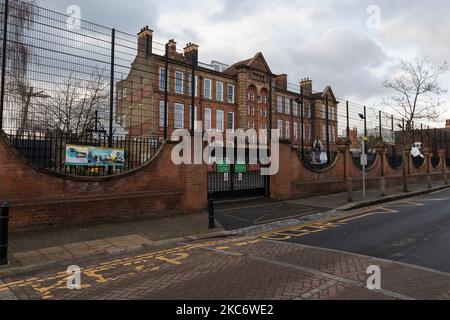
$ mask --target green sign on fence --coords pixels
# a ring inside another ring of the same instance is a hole
[[[218,162],[217,166],[217,170],[216,168],[217,173],[230,173],[231,169],[230,170],[230,165],[225,163],[224,163],[219,164]]]
[[[235,172],[238,173],[246,173],[247,171],[247,166],[245,162],[237,162],[235,166]]]

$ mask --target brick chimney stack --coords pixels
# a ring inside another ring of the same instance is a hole
[[[167,45],[168,47],[168,54],[170,58],[174,58],[176,56],[177,52],[177,44],[174,39],[170,39]]]
[[[194,62],[194,66],[198,64],[198,56],[199,46],[196,44],[192,43],[188,43],[184,49],[184,55],[186,59],[187,62],[190,63]]]
[[[275,78],[275,83],[276,87],[283,90],[287,90],[288,76],[285,74],[280,74],[282,75],[277,75]]]
[[[313,95],[312,94],[312,80],[308,79],[310,78],[304,78],[306,79],[302,79],[300,83],[300,88],[304,89],[303,90],[304,95],[309,96]]]
[[[149,57],[152,53],[153,32],[148,26],[144,26],[140,31],[137,35],[138,35],[138,56],[145,57]]]
[[[446,128],[449,129],[450,129],[450,119],[448,120],[446,120]]]

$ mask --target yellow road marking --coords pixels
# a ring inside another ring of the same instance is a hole
[[[257,235],[230,239],[226,239],[181,246],[121,259],[118,259],[102,263],[82,269],[82,274],[100,284],[103,284],[109,281],[114,281],[136,275],[138,273],[147,271],[152,272],[160,270],[161,266],[155,266],[151,261],[161,261],[172,266],[179,266],[191,256],[188,252],[201,248],[208,247],[216,247],[220,250],[224,250],[229,249],[234,246],[240,247],[255,244],[263,241],[263,239],[278,240],[287,240],[293,237],[300,237],[332,228],[338,227],[346,221],[363,217],[370,214],[374,214],[373,210],[383,210],[386,212],[396,212],[393,210],[380,207],[361,210],[356,213],[340,215],[316,221],[309,222],[299,226],[292,226],[261,233]],[[13,288],[28,286],[34,289],[44,299],[48,299],[52,298],[55,291],[61,289],[66,289],[66,282],[69,276],[64,272],[59,272],[53,276],[38,278],[36,277],[4,284],[0,286],[0,292]],[[122,267],[133,267],[134,272],[128,272],[115,277],[109,277],[104,273]],[[44,284],[55,280],[55,282],[46,286]],[[85,288],[92,286],[87,284]]]

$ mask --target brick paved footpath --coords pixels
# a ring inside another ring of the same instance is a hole
[[[65,271],[68,266],[60,263],[36,272],[10,277],[0,277],[0,299],[146,299],[167,300],[178,299],[201,300],[269,299],[450,299],[450,275],[425,269],[368,257],[253,237],[234,237],[211,241],[200,241],[163,248],[131,255],[122,254],[114,257],[91,257],[72,262],[82,268],[82,290],[68,290]],[[382,290],[372,291],[365,288],[368,276],[366,272],[369,265],[378,265],[381,269]]]

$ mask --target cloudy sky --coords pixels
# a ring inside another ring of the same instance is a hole
[[[434,65],[450,60],[450,47],[447,42],[450,37],[450,2],[446,0],[421,1],[417,0],[256,0],[129,0],[125,1],[89,0],[40,0],[39,4],[44,7],[63,12],[71,5],[79,5],[82,19],[135,34],[143,25],[149,25],[155,32],[155,40],[163,43],[174,37],[180,46],[191,41],[200,44],[200,60],[205,61],[217,60],[229,64],[251,57],[258,51],[263,52],[274,73],[288,73],[290,82],[296,83],[305,76],[314,79],[314,90],[320,90],[330,84],[338,97],[373,106],[389,93],[381,84],[395,73],[400,59],[412,59],[417,56],[427,56]],[[442,97],[445,102],[443,112],[450,118],[450,93]],[[450,88],[450,73],[442,80],[444,87]],[[378,20],[377,7],[380,14]]]

